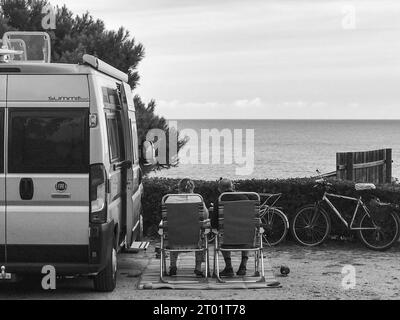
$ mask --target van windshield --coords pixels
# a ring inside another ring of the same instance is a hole
[[[87,173],[89,165],[89,143],[88,120],[88,110],[75,108],[67,109],[63,108],[19,109],[10,109],[9,134],[8,171],[11,173]]]

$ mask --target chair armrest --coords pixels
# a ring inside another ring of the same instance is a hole
[[[158,233],[161,237],[163,235],[164,231],[164,229],[163,231],[164,227],[163,220],[161,220],[158,226]]]
[[[265,231],[263,227],[262,226],[262,222],[260,218],[256,218],[256,229],[259,234],[263,234]]]
[[[211,225],[211,220],[209,219],[204,219],[202,222],[202,228],[206,228],[210,229]]]
[[[204,232],[204,234],[208,234],[210,233],[211,223],[210,219],[206,219],[202,221],[202,224],[201,228]]]

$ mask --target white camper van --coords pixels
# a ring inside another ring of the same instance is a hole
[[[80,65],[50,63],[50,40],[46,33],[9,32],[4,35],[0,52],[0,263],[2,267],[2,279],[21,273],[40,273],[44,265],[53,265],[58,275],[93,275],[95,289],[101,291],[112,291],[116,284],[117,261],[116,256],[121,247],[129,248],[134,241],[141,237],[141,216],[142,178],[139,163],[139,150],[133,99],[127,75],[94,57],[85,54]]]

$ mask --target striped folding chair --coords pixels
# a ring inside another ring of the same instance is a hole
[[[261,225],[259,205],[260,207],[260,198],[257,193],[247,192],[222,193],[219,199],[219,231],[213,230],[216,234],[215,240],[214,263],[214,274],[219,282],[239,283],[246,282],[265,282],[265,275],[263,255],[263,250],[262,235],[264,231]],[[219,261],[219,252],[228,251],[235,252],[244,251],[255,252],[255,276],[250,279],[232,280],[225,280],[220,278]],[[224,201],[224,198],[228,195],[246,195],[250,200]],[[261,263],[261,276],[260,273],[260,261]]]
[[[204,282],[204,280],[193,281],[179,280],[174,281],[165,279],[166,273],[166,252],[202,252],[205,257],[205,279],[207,279],[209,272],[209,257],[207,235],[210,231],[210,223],[209,219],[204,219],[203,204],[203,198],[198,194],[170,194],[163,197],[162,202],[162,219],[159,228],[159,233],[161,237],[161,241],[160,278],[161,282],[168,283],[197,283]],[[167,199],[175,197],[177,198],[188,197],[193,197],[193,202],[168,202]]]

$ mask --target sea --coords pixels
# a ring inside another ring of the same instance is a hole
[[[400,178],[400,120],[174,120],[169,123],[177,127],[182,136],[188,136],[189,140],[179,155],[180,163],[177,167],[152,173],[150,176],[178,178],[189,177],[195,179],[214,180],[225,177],[237,180],[250,178],[265,179],[308,177],[315,176],[317,169],[324,173],[336,171],[336,152],[346,152],[365,151],[389,148],[393,148],[393,176]],[[224,138],[212,140],[209,136],[212,132],[216,137],[223,136]]]

